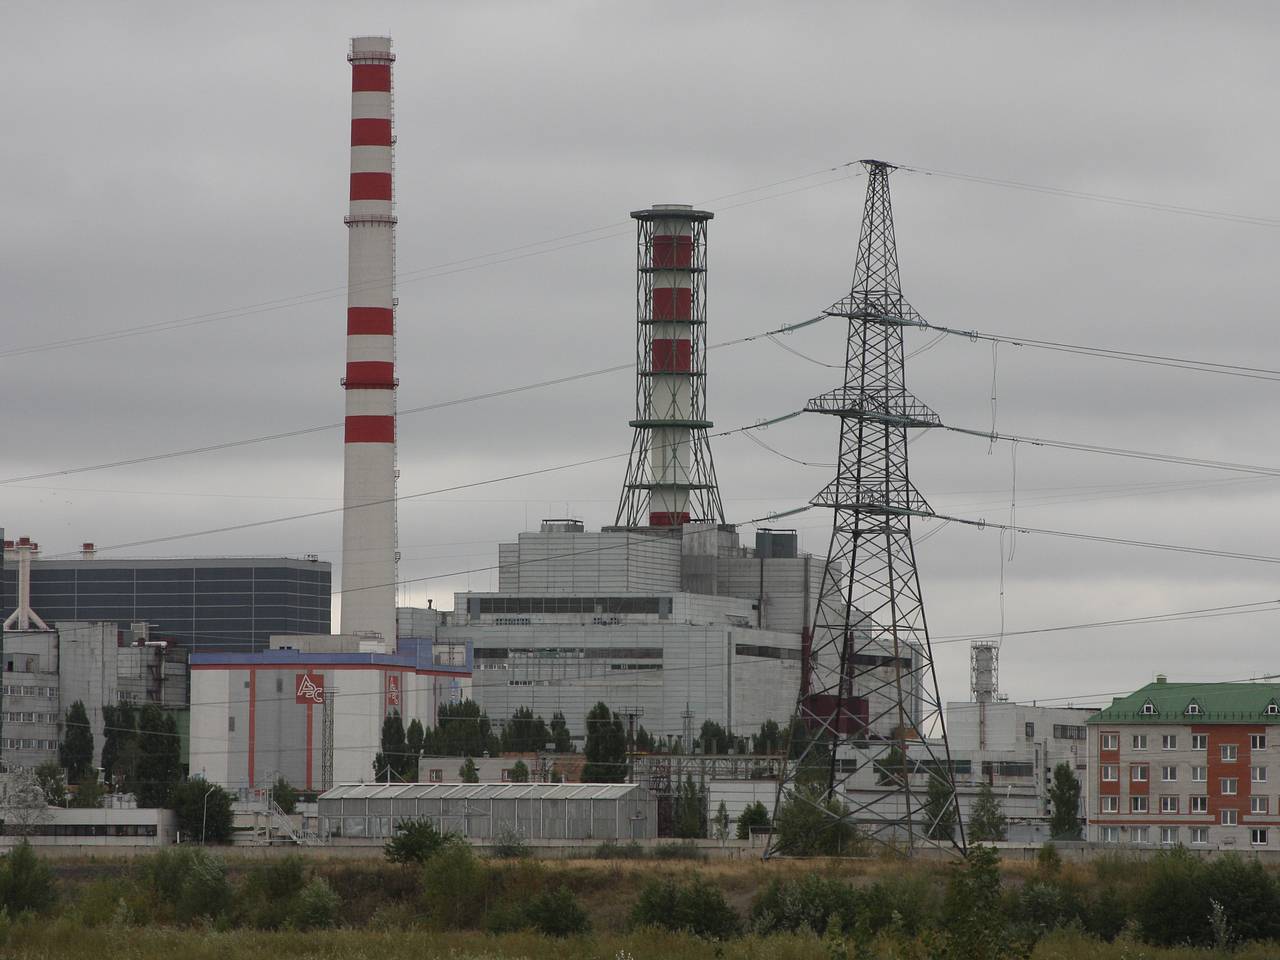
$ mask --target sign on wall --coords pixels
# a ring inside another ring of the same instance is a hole
[[[388,710],[395,708],[398,712],[401,708],[401,674],[392,673],[386,675],[386,706]]]
[[[296,685],[295,702],[299,704],[322,704],[324,700],[324,678],[322,674],[314,673],[298,673],[296,677]]]

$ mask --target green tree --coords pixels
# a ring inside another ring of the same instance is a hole
[[[126,703],[114,706],[105,704],[102,709],[104,721],[104,740],[102,754],[102,763],[104,778],[112,786],[134,782],[138,760],[138,721],[137,712],[132,705]]]
[[[550,730],[555,747],[556,753],[568,753],[574,750],[572,739],[564,714],[557,710],[553,715],[550,726]]]
[[[420,720],[415,717],[410,722],[406,732],[406,744],[409,752],[416,757],[423,755],[426,738],[425,730]]]
[[[535,717],[530,708],[522,706],[517,709],[503,729],[501,739],[502,750],[506,752],[529,753],[543,750],[549,742],[553,742],[552,734],[541,716]]]
[[[510,782],[517,783],[529,783],[530,773],[528,766],[521,760],[517,760],[510,771]]]
[[[37,857],[26,837],[6,855],[0,858],[0,903],[8,917],[15,917],[25,911],[44,912],[52,907],[56,898],[56,890],[51,872],[44,862]]]
[[[1051,819],[1050,826],[1051,838],[1055,840],[1081,840],[1081,827],[1078,813],[1081,790],[1081,786],[1069,763],[1063,762],[1054,767],[1052,783],[1048,790],[1048,799],[1051,805]]]
[[[781,753],[784,743],[783,732],[776,721],[769,719],[762,724],[759,732],[753,736],[753,753],[764,755],[775,755]]]
[[[153,704],[147,704],[139,714],[137,742],[138,752],[135,777],[130,789],[137,797],[139,806],[146,808],[168,807],[170,791],[182,780],[179,739],[174,715]]]
[[[875,761],[875,773],[878,786],[903,785],[906,780],[906,759],[903,750],[895,744],[885,755]]]
[[[439,832],[431,820],[425,819],[403,820],[396,824],[394,836],[384,844],[384,856],[389,862],[404,864],[419,864],[424,863],[442,849],[444,845],[457,839],[452,835]]]
[[[943,917],[948,949],[944,955],[962,960],[1001,960],[1011,954],[1005,941],[1005,923],[1001,903],[1001,885],[998,855],[993,848],[978,845],[970,848],[965,860],[953,864],[943,904]]]
[[[479,777],[478,770],[473,758],[467,757],[459,769],[459,775],[463,783],[479,783]]]
[[[70,806],[74,808],[87,809],[100,808],[107,793],[105,786],[95,777],[82,779],[70,801]]]
[[[944,777],[934,773],[929,778],[925,805],[923,809],[928,837],[933,840],[953,840],[957,818],[956,803],[952,786]]]
[[[799,784],[779,809],[775,823],[776,846],[780,853],[796,856],[829,856],[856,855],[863,851],[865,844],[849,817],[847,808],[835,796],[829,796],[822,784]]]
[[[586,715],[586,739],[584,751],[587,759],[582,775],[583,783],[625,783],[627,773],[626,736],[622,722],[618,715],[612,713],[606,704],[599,702]]]
[[[44,796],[45,803],[49,806],[58,807],[64,806],[67,798],[66,784],[62,767],[55,761],[46,761],[35,768],[35,777]]]
[[[484,756],[485,752],[495,756],[502,749],[499,739],[492,731],[489,718],[473,700],[468,699],[456,704],[442,704],[437,711],[437,725],[435,729],[424,733],[424,753],[443,756],[472,757]]]
[[[989,783],[984,782],[981,786],[978,795],[971,808],[967,829],[967,839],[971,841],[1004,841],[1007,835],[1007,819],[1003,813],[1001,805]]]
[[[721,800],[718,806],[716,814],[712,821],[715,829],[715,834],[716,838],[722,841],[727,838],[730,824],[730,819],[725,801]]]
[[[707,754],[723,754],[727,753],[732,739],[728,732],[719,724],[708,719],[701,726],[699,737],[703,752]]]
[[[674,829],[676,837],[688,839],[706,838],[707,833],[706,798],[705,789],[695,784],[691,776],[687,776],[677,789],[674,813]]]
[[[738,819],[736,835],[739,840],[749,840],[753,828],[767,828],[770,822],[770,817],[767,809],[763,803],[757,801],[746,806]]]
[[[271,789],[271,796],[273,800],[287,816],[295,812],[299,793],[283,775],[279,775]]]
[[[176,816],[177,826],[183,837],[193,842],[216,843],[230,842],[233,822],[232,807],[233,796],[218,785],[213,785],[202,779],[197,778],[176,784],[169,790],[169,803]]]
[[[375,756],[373,764],[375,781],[384,782],[398,781],[409,782],[416,781],[416,757],[409,752],[405,731],[399,711],[393,710],[384,717],[380,736],[381,749]]]
[[[638,752],[645,753],[654,753],[656,744],[654,737],[645,728],[642,723],[638,728],[635,737],[634,749]]]
[[[94,742],[86,709],[82,701],[77,700],[69,708],[66,715],[64,738],[59,747],[59,761],[67,772],[67,781],[71,784],[78,784],[92,772]]]

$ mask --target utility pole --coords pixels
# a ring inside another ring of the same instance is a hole
[[[828,818],[830,828],[853,825],[862,837],[911,852],[919,845],[965,849],[911,534],[911,519],[934,514],[908,477],[908,430],[940,426],[939,416],[905,389],[903,328],[927,325],[901,294],[889,185],[890,163],[865,160],[868,183],[851,293],[824,312],[848,320],[844,384],[808,402],[806,410],[837,417],[840,429],[837,475],[811,502],[834,511],[833,526],[796,713],[803,742],[779,785],[778,800],[811,803]],[[920,769],[944,782],[947,799],[930,804],[923,786],[911,780]],[[823,786],[819,799],[797,786],[800,771]],[[950,838],[939,823],[953,821]]]

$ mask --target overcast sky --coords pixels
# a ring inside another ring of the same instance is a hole
[[[3,351],[214,313],[219,318],[180,329],[1,358],[2,479],[339,422],[343,413],[349,96],[348,37],[391,32],[396,53],[400,404],[403,409],[629,361],[634,355],[633,236],[627,212],[657,202],[691,202],[717,211],[709,233],[709,340],[729,340],[807,318],[848,291],[865,181],[841,165],[862,158],[1211,210],[1280,217],[1277,111],[1279,12],[1273,4],[986,4],[732,3],[12,3],[4,4],[0,158],[6,227],[0,234]],[[899,171],[891,179],[904,292],[934,324],[1279,368],[1274,288],[1280,228],[1158,212]],[[342,444],[336,429],[244,448],[0,487],[0,523],[58,553],[89,539],[105,546],[320,509],[341,503]],[[1009,432],[1278,466],[1275,384],[1001,346],[995,361],[996,426]],[[1021,446],[1016,461],[1019,524],[1279,556],[1280,481]],[[1005,625],[1010,631],[1280,598],[1276,566],[1025,535],[1004,543]],[[401,491],[404,495],[628,450],[634,379],[626,373],[401,418]],[[1008,638],[1002,651],[1001,688],[1014,698],[1097,700],[1152,678],[1219,680],[1280,671],[1273,613]],[[407,601],[451,607],[453,591],[494,586],[492,574],[440,575],[496,562],[496,543],[550,515],[612,523],[626,459],[407,502],[400,509],[401,568]],[[1000,629],[1000,536],[949,525],[918,547],[929,624],[936,639]],[[709,411],[720,429],[790,412],[841,376],[762,340],[710,354]],[[913,479],[938,512],[1007,521],[1014,489],[1010,448],[935,430],[911,446]],[[833,471],[789,463],[737,435],[712,444],[729,521],[802,505]],[[991,428],[992,347],[949,337],[908,364],[908,386],[951,424]],[[319,554],[339,564],[338,515],[123,550],[114,555]],[[835,458],[836,423],[815,414],[760,434],[788,457],[823,464]],[[845,330],[831,320],[786,338],[787,345],[825,363],[842,363]],[[936,647],[944,698],[967,696],[967,644]],[[831,518],[816,511],[795,518],[805,549],[825,554]]]

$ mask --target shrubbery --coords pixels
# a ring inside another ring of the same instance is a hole
[[[26,911],[45,912],[51,908],[56,898],[56,893],[49,869],[36,855],[30,844],[25,839],[0,860],[0,903],[10,917]]]
[[[651,880],[645,884],[631,915],[632,923],[639,927],[654,927],[691,934],[709,939],[724,940],[737,935],[740,925],[739,917],[728,904],[721,890],[702,878],[696,876],[683,881],[671,877]]]
[[[424,863],[442,849],[453,838],[452,834],[441,833],[429,819],[400,821],[396,826],[393,837],[384,844],[384,855],[388,861],[395,863]]]

